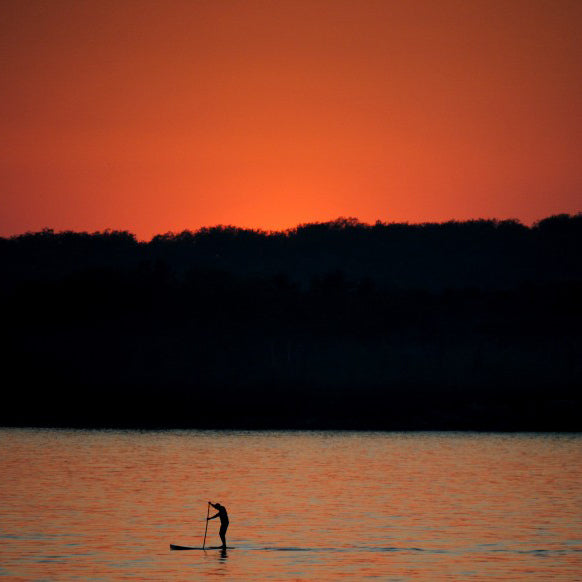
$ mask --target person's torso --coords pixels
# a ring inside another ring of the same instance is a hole
[[[226,510],[223,506],[218,510],[219,514],[219,517],[221,521],[221,523],[228,523],[229,521],[228,515]]]

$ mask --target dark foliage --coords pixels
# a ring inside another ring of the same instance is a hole
[[[128,232],[83,233],[43,231],[0,240],[1,292],[5,335],[2,425],[171,427],[546,430],[579,430],[582,330],[582,216],[555,215],[528,228],[516,221],[483,220],[437,224],[363,224],[353,219],[303,225],[282,234],[222,227],[155,236],[149,243],[140,243]]]

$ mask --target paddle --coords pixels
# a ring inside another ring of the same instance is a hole
[[[205,531],[203,544],[202,549],[205,549],[205,542],[207,534],[208,523],[209,511],[210,506],[210,502],[208,502],[207,511],[206,526]]]

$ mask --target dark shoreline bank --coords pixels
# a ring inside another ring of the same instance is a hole
[[[343,395],[308,392],[302,394],[295,391],[292,402],[285,402],[273,391],[242,396],[228,393],[221,399],[213,393],[195,397],[183,394],[176,399],[145,393],[105,394],[103,399],[79,406],[61,401],[40,402],[38,407],[24,401],[13,402],[0,416],[0,424],[7,426],[24,426],[77,428],[158,429],[289,430],[422,431],[543,432],[581,432],[580,397],[572,390],[565,390],[560,393],[555,391],[553,397],[539,393],[504,396],[499,393],[479,402],[457,391],[430,395],[419,390],[397,398],[390,393],[382,395],[377,391],[360,393],[360,399],[352,404],[340,399]]]
[[[550,217],[529,228],[511,220],[417,225],[363,224],[347,219],[270,234],[226,227],[156,237],[149,243],[138,243],[130,233],[32,233],[0,241],[1,300],[6,347],[2,353],[3,396],[0,424],[18,425],[289,429],[580,431],[582,405],[582,214]]]

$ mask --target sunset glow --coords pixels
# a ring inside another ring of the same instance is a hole
[[[568,0],[495,1],[417,0],[411,2],[326,0],[290,1],[83,1],[12,1],[3,4],[1,76],[0,236],[45,228],[82,230],[127,229],[146,240],[157,233],[224,224],[266,229],[284,229],[300,223],[353,215],[363,221],[437,221],[485,217],[516,218],[528,223],[554,213],[582,211],[582,114],[582,50],[579,31],[582,3]]]

